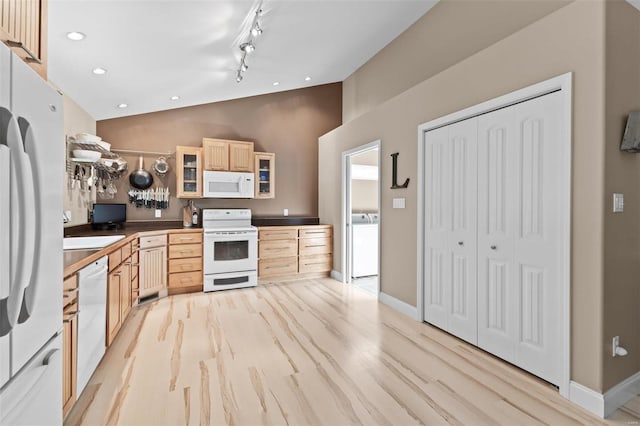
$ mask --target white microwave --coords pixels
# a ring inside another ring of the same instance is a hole
[[[215,171],[203,171],[203,198],[254,198],[254,173]]]

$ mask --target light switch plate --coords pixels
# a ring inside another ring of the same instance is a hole
[[[161,210],[159,209],[155,209],[155,218],[161,218]]]
[[[613,196],[613,212],[615,213],[619,213],[624,211],[624,195],[621,193],[614,193]]]
[[[393,201],[393,208],[396,209],[404,209],[406,204],[405,199],[406,198],[394,198]]]
[[[283,216],[288,216],[289,214],[289,210],[285,208],[284,210],[283,208]]]

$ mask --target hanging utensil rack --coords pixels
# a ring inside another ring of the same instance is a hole
[[[175,152],[146,151],[142,150],[133,150],[121,149],[113,148],[112,152],[123,154],[138,155],[159,156],[163,156],[167,159],[171,158],[175,158]]]

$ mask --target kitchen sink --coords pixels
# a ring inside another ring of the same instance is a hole
[[[68,237],[63,239],[63,250],[89,249],[96,249],[103,248],[124,238],[125,238],[125,235],[112,235],[108,236],[79,237]]]

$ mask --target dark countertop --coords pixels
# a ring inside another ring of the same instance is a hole
[[[82,225],[66,228],[65,227],[64,234],[65,237],[98,236],[113,235],[123,235],[128,236],[142,232],[148,232],[168,230],[201,231],[201,228],[184,228],[182,222],[183,221],[155,221],[153,222],[127,222],[121,229],[103,230],[95,230],[89,225]]]
[[[142,233],[150,233],[167,231],[171,233],[192,232],[202,232],[202,228],[184,228],[181,221],[155,221],[153,222],[128,222],[122,229],[106,230],[96,230],[92,229],[91,225],[83,225],[66,228],[64,230],[64,237],[71,237],[101,236],[110,235],[125,235],[125,238],[101,249],[63,250],[63,260],[64,276],[67,277],[73,274],[85,266],[119,248],[130,242]]]
[[[307,217],[285,216],[252,216],[252,226],[292,226],[315,225],[320,225],[319,217]]]

